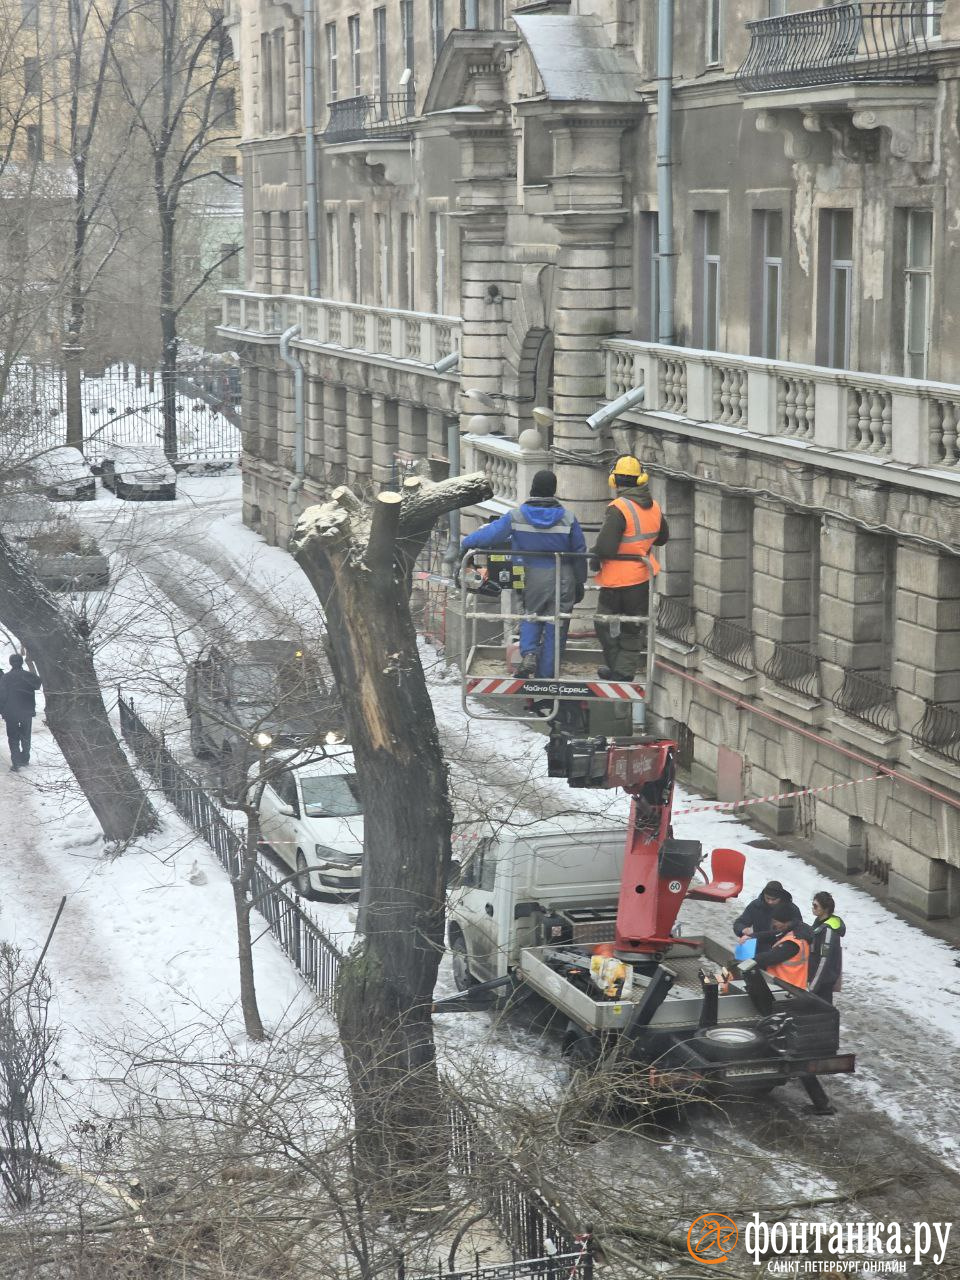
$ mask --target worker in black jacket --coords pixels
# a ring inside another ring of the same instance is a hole
[[[808,990],[832,1005],[834,992],[840,989],[842,973],[842,939],[846,931],[845,923],[835,912],[835,901],[828,891],[819,891],[813,899],[814,921],[812,928],[811,950],[809,968]]]
[[[23,671],[24,659],[20,654],[12,654],[9,659],[10,670],[0,678],[0,717],[4,718],[11,757],[11,770],[16,772],[22,767],[30,763],[32,720],[36,713],[35,694],[42,684],[32,660],[27,659],[28,671]]]
[[[780,902],[773,908],[771,924],[772,934],[767,945],[758,948],[754,958],[738,961],[737,966],[741,974],[756,968],[762,969],[770,976],[802,990],[806,990],[809,970],[811,932],[808,926],[791,914],[796,907],[791,903]]]
[[[772,934],[772,921],[774,910],[779,907],[787,912],[787,918],[798,923],[802,922],[802,913],[793,901],[792,896],[779,881],[769,881],[757,898],[750,902],[742,914],[734,921],[733,931],[742,941],[747,938],[756,938],[759,946],[763,946]]]

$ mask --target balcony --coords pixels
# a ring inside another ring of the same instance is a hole
[[[807,698],[819,699],[821,692],[819,655],[810,650],[776,641],[772,656],[763,666],[763,673],[777,683]]]
[[[658,595],[657,635],[667,637],[686,648],[696,645],[695,622],[694,612],[687,598]]]
[[[717,617],[709,634],[704,642],[704,648],[713,656],[744,672],[753,673],[754,669],[753,644],[753,634],[747,626]]]
[[[897,733],[899,728],[896,706],[896,692],[888,683],[849,669],[844,669],[842,686],[832,699],[834,706],[845,714],[870,726],[879,733],[891,735]]]
[[[916,724],[911,732],[911,739],[914,747],[924,750],[960,766],[960,707],[943,704],[939,704],[926,700],[922,719]]]
[[[934,80],[930,42],[938,38],[944,0],[888,0],[837,4],[748,23],[751,41],[747,57],[736,73],[736,81],[744,93],[768,92],[792,88],[857,83],[863,84],[920,83]]]
[[[552,466],[552,459],[546,450],[526,450],[515,440],[501,436],[465,434],[462,442],[464,471],[481,471],[487,477],[493,491],[492,505],[499,511],[503,511],[524,501],[529,491],[534,474],[542,468]]]
[[[366,306],[322,298],[288,295],[261,294],[244,291],[223,291],[221,332],[234,339],[262,343],[276,343],[284,329],[296,324],[302,329],[296,343],[350,353],[365,361],[404,367],[418,366],[418,372],[443,381],[458,383],[457,373],[438,374],[431,366],[459,347],[461,318]]]
[[[405,139],[410,137],[415,116],[415,105],[413,95],[406,92],[374,96],[361,95],[329,103],[330,117],[322,138],[328,143],[343,143],[361,140]]]
[[[866,502],[864,482],[899,483],[924,491],[960,496],[960,386],[619,339],[606,339],[606,398],[611,401],[632,387],[644,385],[647,394],[642,407],[623,415],[624,419],[656,424],[661,431],[666,465],[685,470],[693,449],[715,444],[717,479],[741,485],[745,480],[743,460],[747,453],[772,455],[798,467],[783,470],[784,483],[797,489],[788,496],[806,501],[802,473],[814,465],[856,476]]]

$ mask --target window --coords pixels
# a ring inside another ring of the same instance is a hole
[[[225,176],[236,176],[238,173],[238,162],[236,154],[228,154],[221,157],[221,173]]]
[[[239,246],[235,243],[222,243],[220,247],[221,275],[223,281],[235,281],[239,279]]]
[[[269,34],[262,34],[260,42],[260,105],[261,127],[264,133],[271,133],[274,127],[273,116],[273,107],[274,101],[271,38]]]
[[[700,305],[699,310],[699,345],[706,350],[716,350],[719,338],[720,306],[720,213],[715,211],[697,212],[699,257],[697,261],[699,280],[697,280]]]
[[[407,113],[412,113],[414,109],[415,97],[415,87],[414,72],[415,66],[414,15],[413,0],[400,0],[401,25],[404,61],[404,71],[409,71],[410,75],[405,84],[406,107]]]
[[[850,209],[822,210],[820,226],[820,265],[818,331],[818,362],[831,367],[846,368],[850,366],[851,349],[853,281],[853,214]]]
[[[389,305],[390,293],[390,248],[389,215],[385,213],[375,213],[374,218],[376,264],[374,283],[376,304],[383,306]]]
[[[273,78],[274,101],[273,106],[273,130],[278,131],[286,130],[286,88],[285,35],[283,30],[279,29],[272,34]]]
[[[43,135],[39,125],[26,125],[26,136],[27,158],[29,164],[43,160]]]
[[[479,29],[479,0],[461,0],[461,17],[460,26],[465,29]]]
[[[348,17],[348,29],[352,75],[352,86],[353,96],[358,97],[362,94],[361,58],[360,45],[360,17],[358,13]]]
[[[431,0],[432,54],[435,63],[438,58],[445,39],[444,24],[444,0]]]
[[[400,215],[400,230],[398,251],[399,259],[399,293],[398,304],[401,309],[410,309],[414,307],[415,267],[414,223],[412,214],[404,213]]]
[[[920,6],[914,6],[920,10],[914,14],[912,20],[914,38],[923,39],[938,39],[941,34],[941,24],[943,8],[943,0],[927,0]]]
[[[783,257],[783,216],[780,210],[762,210],[756,216],[759,224],[758,247],[761,265],[759,308],[759,340],[755,345],[755,354],[771,359],[780,358]]]
[[[22,25],[24,29],[35,30],[38,28],[39,5],[39,0],[22,0],[21,6],[22,16]]]
[[[930,335],[933,218],[931,210],[913,209],[907,212],[907,234],[904,302],[904,377],[926,378]]]
[[[280,292],[285,293],[289,292],[291,288],[291,250],[290,213],[285,211],[277,214],[278,225],[277,230],[281,263],[279,285]]]
[[[236,95],[234,89],[216,89],[215,94],[214,108],[216,125],[222,128],[236,126]]]
[[[724,0],[706,0],[707,20],[706,43],[706,61],[709,66],[722,64],[723,52],[723,36]]]
[[[388,74],[387,59],[386,7],[379,7],[373,12],[375,51],[374,64],[373,95],[377,103],[378,119],[385,119],[387,115]]]
[[[768,0],[768,17],[778,17],[787,14],[787,0]]]
[[[641,212],[638,217],[638,233],[639,239],[637,259],[639,269],[637,282],[638,312],[637,318],[640,340],[657,342],[659,338],[659,271],[658,214],[654,212]]]
[[[41,91],[41,77],[39,60],[36,56],[25,57],[23,63],[25,92],[28,96],[39,96]]]
[[[350,243],[350,300],[357,303],[362,302],[362,240],[360,215],[356,213],[351,213],[348,219]]]
[[[434,261],[433,291],[432,304],[435,313],[444,314],[444,304],[446,269],[446,214],[442,212],[430,212],[430,238]]]
[[[325,27],[325,31],[327,66],[327,92],[328,102],[334,102],[338,100],[338,64],[337,41],[337,29],[335,23],[328,23]]]
[[[335,211],[327,211],[326,216],[326,278],[327,288],[331,296],[338,296],[340,289],[340,279],[339,264],[340,260],[339,241],[339,225],[338,216]]]
[[[261,215],[262,225],[262,255],[264,291],[268,293],[272,291],[273,245],[273,229],[272,214],[264,211]]]

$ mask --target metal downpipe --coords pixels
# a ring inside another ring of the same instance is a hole
[[[295,512],[297,496],[302,488],[305,476],[305,425],[304,402],[304,371],[302,363],[290,346],[291,341],[301,334],[301,326],[296,324],[291,326],[281,334],[279,342],[279,351],[281,358],[294,373],[294,476],[287,490],[288,521],[291,534],[296,522]]]
[[[658,282],[659,288],[658,343],[675,344],[674,286],[675,260],[673,224],[672,153],[673,28],[674,24],[674,0],[658,0],[657,83],[657,154],[656,158],[658,215]]]
[[[303,23],[304,49],[304,77],[305,187],[305,206],[307,245],[308,293],[312,296],[318,296],[320,291],[317,210],[316,123],[315,117],[314,68],[315,17],[314,10],[314,0],[304,0]]]

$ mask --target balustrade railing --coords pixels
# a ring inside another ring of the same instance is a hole
[[[865,723],[882,732],[895,733],[899,728],[896,706],[896,692],[890,684],[877,677],[844,668],[842,685],[832,700],[834,706],[844,713]]]
[[[960,766],[960,706],[936,703],[926,699],[923,716],[911,731],[911,739],[914,746],[925,749]]]
[[[276,339],[289,325],[300,324],[302,341],[332,345],[394,359],[432,365],[454,351],[458,344],[461,321],[458,317],[374,307],[328,299],[288,295],[274,296],[241,291],[223,294],[222,323],[224,328],[254,335],[258,338]]]
[[[749,672],[754,671],[753,640],[753,633],[747,626],[729,620],[716,618],[709,634],[704,642],[704,648],[714,656],[742,670]]]
[[[415,112],[412,97],[404,92],[378,95],[359,95],[329,103],[330,117],[323,134],[324,140],[330,144],[372,138],[401,138],[409,136]]]
[[[746,23],[752,40],[745,60],[735,75],[742,92],[762,92],[787,88],[856,82],[881,83],[925,82],[933,78],[930,42],[939,36],[943,0],[856,0]]]
[[[819,698],[821,694],[820,663],[819,655],[812,650],[780,642],[775,642],[774,652],[762,668],[764,674],[780,684],[808,697]]]
[[[672,414],[697,423],[862,455],[868,460],[947,469],[960,474],[960,386],[738,355],[613,338],[606,340],[606,397],[613,400],[631,386],[644,386],[647,392],[641,412]]]
[[[695,644],[694,612],[687,598],[658,595],[657,634],[666,636],[681,644],[691,646]]]

